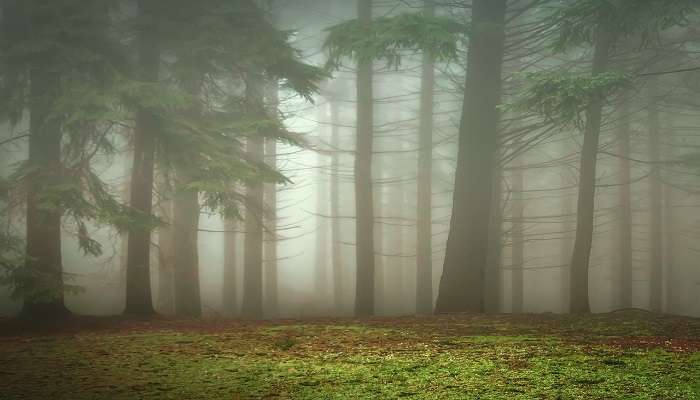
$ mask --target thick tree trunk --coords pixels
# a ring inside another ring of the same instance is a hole
[[[178,187],[174,196],[173,219],[173,239],[175,246],[174,258],[175,276],[175,311],[177,315],[182,316],[196,317],[200,316],[202,311],[200,295],[198,251],[198,237],[199,215],[200,211],[198,195],[198,191],[183,188],[190,180],[186,171],[177,170]]]
[[[589,264],[594,230],[597,160],[603,105],[603,99],[599,98],[592,101],[587,108],[586,115],[586,121],[581,159],[577,211],[577,221],[576,236],[571,264],[570,277],[570,311],[577,314],[590,312],[589,293]],[[609,55],[613,40],[611,28],[601,24],[598,29],[593,59],[592,76],[606,72],[608,65]]]
[[[652,78],[649,88],[651,103],[648,110],[649,158],[651,163],[650,184],[650,235],[649,240],[650,260],[650,307],[653,312],[659,313],[664,311],[663,296],[663,235],[662,231],[663,215],[663,194],[661,178],[661,152],[657,81]]]
[[[524,304],[524,264],[525,260],[524,255],[525,248],[524,243],[524,204],[523,200],[524,178],[522,167],[521,158],[519,158],[512,171],[512,180],[511,184],[512,192],[512,207],[511,211],[512,225],[512,233],[511,231],[512,243],[512,310],[513,313],[522,313]]]
[[[633,265],[632,234],[632,214],[631,191],[631,168],[629,159],[631,154],[629,109],[627,105],[627,98],[625,98],[620,111],[619,144],[619,173],[621,186],[619,188],[619,248],[620,252],[619,297],[619,308],[626,309],[632,307],[632,269]]]
[[[231,219],[227,219],[224,224],[224,267],[223,271],[222,304],[224,315],[227,317],[233,317],[238,314],[237,295],[237,264],[236,260],[237,254],[237,235],[236,231],[238,227],[238,221]]]
[[[136,111],[136,124],[134,134],[134,158],[131,177],[130,206],[148,217],[152,214],[152,204],[154,173],[155,133],[158,128],[156,117],[148,110],[143,108]],[[150,261],[151,231],[147,229],[138,227],[130,229],[128,235],[127,266],[126,301],[125,313],[147,315],[154,314],[151,292]],[[138,36],[138,55],[143,80],[151,82],[158,82],[160,52],[154,32],[144,27]],[[142,0],[138,2],[141,15],[145,19],[153,16],[158,11],[148,6],[148,2]]]
[[[262,319],[264,314],[263,303],[263,239],[264,235],[263,224],[263,211],[264,191],[262,183],[249,183],[246,187],[246,201],[244,245],[244,280],[242,310],[242,317],[249,319]],[[251,108],[262,115],[264,108],[263,84],[259,77],[249,77],[246,83],[246,95],[247,101]],[[263,163],[264,159],[264,141],[262,137],[255,136],[248,139],[246,149],[249,159],[253,162]]]
[[[161,193],[165,193],[164,197],[160,199],[159,212],[160,218],[166,225],[158,229],[158,307],[159,311],[165,314],[172,314],[175,312],[174,291],[174,284],[175,280],[174,275],[175,244],[173,234],[173,205],[172,196],[168,191],[168,185],[164,177],[161,189]]]
[[[342,308],[343,292],[342,280],[343,262],[341,248],[340,203],[340,176],[339,153],[340,149],[339,116],[339,107],[337,101],[331,101],[330,107],[331,129],[331,144],[332,148],[331,163],[331,176],[330,189],[331,239],[333,282],[333,302],[336,313],[340,312]]]
[[[421,85],[419,126],[419,145],[417,179],[416,273],[416,313],[421,314],[430,314],[433,310],[432,255],[432,167],[434,111],[435,59],[434,55],[430,50],[423,53]],[[434,16],[434,4],[432,0],[425,0],[424,13],[428,16]]]
[[[354,171],[355,175],[356,236],[356,260],[357,264],[355,310],[356,316],[366,316],[373,315],[375,311],[374,287],[375,273],[374,222],[372,180],[373,116],[373,69],[372,62],[360,61],[357,67],[357,140]],[[371,24],[372,14],[372,0],[358,0],[358,15],[360,23]]]
[[[267,229],[264,240],[264,256],[265,312],[269,317],[277,317],[279,305],[278,294],[278,275],[277,234],[277,184],[271,183],[264,186],[264,199],[267,205],[268,210],[265,216],[265,225]],[[266,97],[268,114],[274,118],[278,118],[279,100],[279,85],[277,81],[272,81],[267,85],[266,92]],[[277,169],[277,143],[275,139],[267,139],[265,142],[265,159],[267,164],[273,169]]]
[[[59,182],[62,168],[61,161],[61,145],[62,135],[60,122],[50,116],[53,99],[57,96],[60,89],[60,78],[56,73],[40,69],[35,69],[30,72],[30,128],[28,165],[32,175],[28,180],[26,218],[26,265],[33,278],[29,289],[37,292],[25,296],[21,316],[33,319],[43,319],[65,316],[68,312],[64,304],[64,296],[62,287],[63,277],[61,246],[61,219],[62,211],[58,205],[45,206],[45,196],[52,190],[52,186]]]
[[[459,136],[459,146],[452,216],[439,294],[435,308],[435,312],[484,312],[484,267],[487,261],[494,166],[496,162],[500,96],[502,83],[501,78],[504,48],[506,0],[474,0],[472,8],[471,38],[468,59],[464,104]]]

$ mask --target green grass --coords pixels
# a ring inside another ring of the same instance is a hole
[[[700,320],[632,314],[583,317],[527,316],[455,316],[422,318],[354,320],[250,324],[216,321],[171,321],[137,322],[116,320],[107,327],[0,338],[0,399],[244,399],[253,398],[312,399],[700,399]]]

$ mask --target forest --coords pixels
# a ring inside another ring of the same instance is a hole
[[[0,0],[0,399],[700,399],[700,205],[700,0]]]

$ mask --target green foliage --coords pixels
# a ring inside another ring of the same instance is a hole
[[[631,85],[631,80],[628,76],[616,73],[605,73],[594,76],[572,76],[568,74],[534,73],[525,77],[529,84],[522,97],[515,107],[517,109],[534,113],[543,117],[547,122],[559,125],[567,125],[572,124],[581,129],[585,121],[584,114],[587,108],[592,102],[604,100],[615,93]]]
[[[456,58],[460,41],[467,32],[467,27],[444,17],[427,16],[421,13],[408,13],[396,16],[378,18],[367,24],[354,20],[337,25],[329,29],[329,34],[324,45],[329,54],[327,69],[337,69],[344,58],[360,61],[384,60],[389,66],[398,66],[401,61],[402,54],[407,51],[431,51],[438,60],[450,60]]]
[[[572,4],[564,6],[553,14],[551,19],[559,34],[553,45],[556,50],[561,51],[583,44],[593,44],[600,25],[607,28],[620,40],[632,36],[638,38],[641,46],[647,46],[658,39],[659,32],[674,26],[681,26],[688,23],[688,16],[697,10],[698,4],[697,0],[613,0],[609,1],[593,0],[575,0]]]

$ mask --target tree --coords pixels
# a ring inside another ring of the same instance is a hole
[[[620,119],[618,131],[619,149],[619,160],[620,178],[619,199],[620,215],[619,219],[620,241],[619,245],[620,253],[620,307],[624,309],[632,307],[632,262],[633,258],[632,239],[632,195],[631,190],[632,182],[630,160],[631,145],[630,141],[631,129],[629,115],[629,108],[627,96],[623,95],[620,111]]]
[[[453,210],[443,270],[435,312],[484,312],[483,300],[484,266],[487,262],[492,198],[493,171],[496,161],[499,118],[498,108],[501,92],[501,72],[504,53],[506,0],[475,0],[472,7],[472,16],[465,91],[459,135],[459,148],[453,200]]]
[[[357,71],[357,128],[354,172],[355,176],[356,258],[357,265],[355,303],[355,315],[360,316],[374,315],[375,310],[375,261],[374,238],[374,220],[372,182],[373,114],[373,94],[372,85],[373,65],[371,60],[358,60]],[[372,0],[358,0],[358,22],[367,25],[372,24]]]
[[[425,51],[423,55],[421,68],[422,74],[421,78],[419,143],[417,188],[417,214],[416,261],[417,265],[416,274],[416,312],[420,314],[431,314],[433,309],[432,254],[432,171],[434,94],[435,78],[435,57],[431,51]],[[424,5],[424,14],[429,17],[433,17],[435,12],[435,6],[432,0],[425,0]]]
[[[263,233],[263,185],[259,182],[250,182],[246,187],[246,203],[244,249],[244,279],[242,313],[243,318],[260,319],[263,315]],[[248,76],[246,83],[246,100],[251,113],[261,116],[264,112],[264,85],[259,76]],[[250,137],[246,144],[247,156],[252,162],[264,163],[264,141],[262,137]]]
[[[17,169],[8,185],[12,191],[26,196],[26,244],[24,265],[12,271],[10,279],[16,296],[24,298],[23,316],[39,319],[64,316],[68,313],[63,302],[64,292],[78,289],[64,280],[61,255],[62,223],[69,224],[76,229],[80,247],[86,255],[99,255],[103,248],[91,237],[86,223],[111,224],[121,229],[133,221],[134,215],[114,198],[92,168],[94,156],[113,153],[113,125],[108,121],[117,112],[114,106],[124,94],[120,74],[123,68],[121,47],[109,31],[108,2],[96,1],[86,5],[76,0],[64,0],[48,2],[39,0],[19,1],[3,1],[0,43],[0,108],[3,119],[17,125],[25,112],[29,114],[29,158]]]
[[[134,134],[133,161],[130,184],[130,206],[144,215],[152,215],[154,172],[154,163],[156,147],[156,137],[160,128],[158,118],[154,110],[143,106],[137,108]],[[150,272],[150,228],[146,226],[134,226],[129,229],[127,253],[126,314],[150,315],[155,313],[152,302]],[[155,1],[138,0],[140,22],[137,40],[139,71],[139,78],[144,82],[155,83],[159,82],[161,49],[158,36],[157,16],[161,5]]]
[[[533,87],[528,90],[526,103],[549,120],[568,123],[573,122],[584,131],[583,146],[581,154],[578,193],[576,234],[570,270],[570,309],[572,313],[590,313],[588,275],[595,220],[596,175],[599,141],[605,101],[616,92],[631,85],[629,77],[609,72],[610,59],[616,44],[626,38],[635,39],[647,46],[662,30],[683,23],[695,5],[692,1],[647,0],[631,2],[626,0],[614,2],[600,2],[593,0],[578,0],[555,12],[553,19],[554,25],[560,34],[554,48],[561,51],[583,44],[592,44],[594,49],[590,77],[537,76]]]

